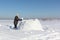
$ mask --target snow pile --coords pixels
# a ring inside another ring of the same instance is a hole
[[[38,30],[44,31],[40,22],[38,19],[34,19],[36,20],[27,20],[22,22],[20,26],[20,27],[24,27],[23,28],[22,30],[27,31]]]

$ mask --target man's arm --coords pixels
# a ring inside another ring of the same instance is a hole
[[[20,21],[22,21],[22,19],[17,19]]]

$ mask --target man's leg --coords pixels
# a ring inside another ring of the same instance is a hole
[[[17,28],[17,27],[16,23],[14,26],[16,27],[13,28]]]

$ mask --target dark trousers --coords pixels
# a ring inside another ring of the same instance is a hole
[[[14,28],[17,28],[17,25],[14,25]]]
[[[17,28],[18,21],[14,21],[14,28]]]

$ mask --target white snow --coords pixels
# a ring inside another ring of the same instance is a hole
[[[38,30],[44,31],[41,24],[38,19],[34,19],[36,20],[31,20],[23,21],[20,26],[24,28],[21,30],[26,31]]]
[[[13,27],[13,20],[0,20],[0,40],[60,40],[60,20],[50,20],[52,21],[46,20],[47,21],[40,20],[40,21],[37,19],[29,19],[31,20],[26,20],[22,21],[21,25],[19,21],[18,27],[21,28],[19,27],[23,27],[23,28],[16,30],[10,29],[11,24]]]

